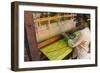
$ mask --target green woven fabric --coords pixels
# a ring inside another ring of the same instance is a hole
[[[67,44],[64,39],[58,41],[54,43],[53,43],[50,45],[40,49],[40,50],[44,55],[48,57],[49,60],[60,60],[64,59],[64,57],[68,55],[68,54],[72,52],[72,48],[68,47]]]

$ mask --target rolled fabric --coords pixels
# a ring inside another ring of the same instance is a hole
[[[72,46],[77,42],[80,37],[80,33],[81,35],[80,31],[77,31],[73,33],[70,37],[73,37],[69,39],[68,40],[68,44],[70,47],[74,47]]]

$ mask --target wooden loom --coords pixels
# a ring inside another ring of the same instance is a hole
[[[25,61],[34,61],[45,60],[46,57],[46,60],[50,60],[48,59],[54,60],[50,57],[48,57],[48,53],[47,55],[44,50],[41,50],[41,48],[45,48],[44,47],[56,42],[64,37],[60,36],[62,35],[57,35],[49,39],[39,43],[37,43],[36,38],[35,28],[33,24],[34,24],[32,14],[32,12],[26,11],[25,10],[24,17],[25,22],[24,20],[25,26],[25,44],[26,42],[25,47],[25,58],[26,56]],[[70,49],[68,53],[65,54],[62,58],[58,59],[54,59],[57,60],[64,59],[66,56],[65,55],[69,55],[70,52],[71,54],[72,49],[68,48]],[[43,55],[42,57],[41,59],[41,55]]]

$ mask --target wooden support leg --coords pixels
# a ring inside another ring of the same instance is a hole
[[[36,39],[36,36],[34,24],[32,16],[32,12],[28,11],[25,11],[24,14],[24,23],[26,31],[27,40],[29,48],[26,49],[29,49],[31,58],[30,60],[35,61],[40,60],[39,50],[38,47]]]

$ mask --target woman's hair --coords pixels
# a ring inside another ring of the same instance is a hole
[[[90,14],[77,14],[77,16],[75,18],[76,24],[76,28],[82,29],[86,27],[89,27],[90,29]]]

